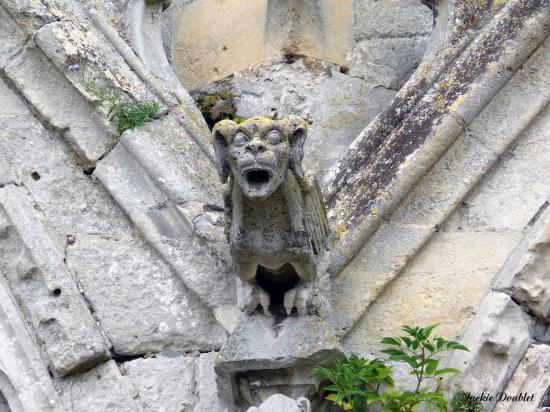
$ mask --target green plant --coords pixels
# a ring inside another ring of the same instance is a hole
[[[97,105],[106,107],[108,110],[108,116],[110,120],[115,122],[119,133],[142,125],[147,122],[160,118],[158,113],[161,107],[159,102],[151,100],[142,101],[124,100],[120,92],[113,91],[105,86],[97,84],[94,80],[82,79],[83,84],[88,92],[94,95]]]
[[[145,123],[159,118],[158,113],[161,107],[159,103],[155,101],[129,101],[125,102],[120,100],[109,109],[109,118],[116,121],[118,133],[121,133],[125,131],[142,125]]]
[[[323,389],[330,393],[326,398],[347,411],[358,412],[365,412],[370,404],[377,404],[381,412],[413,412],[422,404],[429,409],[438,411],[446,411],[449,403],[445,395],[440,393],[443,375],[460,372],[454,368],[439,368],[439,358],[435,356],[444,351],[453,350],[468,350],[465,346],[453,341],[449,341],[439,336],[430,338],[431,333],[439,324],[434,324],[425,328],[405,326],[401,328],[407,335],[396,337],[386,337],[382,339],[381,343],[387,346],[382,352],[387,355],[389,361],[405,363],[411,369],[410,374],[416,377],[416,384],[414,390],[400,391],[393,389],[394,382],[391,376],[391,367],[387,367],[384,360],[376,359],[368,361],[353,354],[342,362],[336,362],[332,368],[317,367],[313,374],[332,383]],[[430,386],[426,386],[427,380],[433,380],[436,389],[432,390]]]
[[[198,107],[210,128],[211,128],[219,121],[226,119],[231,120],[238,124],[242,123],[248,119],[247,117],[241,117],[236,114],[235,94],[229,90],[222,90],[216,92],[196,95],[194,98]],[[276,110],[270,115],[262,116],[275,121],[278,115]]]
[[[235,94],[228,90],[224,90],[211,93],[196,95],[195,100],[199,109],[203,115],[208,125],[211,127],[217,122],[224,119],[238,120],[241,119],[236,114],[236,109],[234,101]]]
[[[483,412],[484,410],[481,402],[474,400],[470,392],[466,391],[459,386],[457,393],[456,391],[453,396],[450,403],[450,412]]]
[[[325,398],[336,404],[342,406],[344,410],[361,411],[361,405],[368,403],[379,398],[379,391],[381,384],[385,383],[390,386],[394,384],[391,374],[391,367],[386,366],[382,360],[376,359],[368,361],[353,354],[344,361],[336,361],[332,368],[317,367],[313,372],[317,376],[330,381],[331,385],[325,386],[325,391],[333,392]]]

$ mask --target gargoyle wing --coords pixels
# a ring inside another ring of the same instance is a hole
[[[329,227],[320,187],[315,176],[311,171],[305,173],[302,187],[304,199],[304,213],[305,229],[309,234],[314,253],[318,255],[326,248],[327,240],[330,234]]]

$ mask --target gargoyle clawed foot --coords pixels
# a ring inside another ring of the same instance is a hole
[[[310,294],[308,288],[305,286],[298,286],[287,291],[284,295],[284,305],[287,315],[291,314],[293,308],[296,308],[299,315],[307,315],[307,305],[309,300]]]

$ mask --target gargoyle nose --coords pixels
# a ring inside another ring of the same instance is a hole
[[[254,154],[256,154],[264,152],[266,149],[265,145],[260,142],[254,141],[252,141],[248,144],[246,149]]]

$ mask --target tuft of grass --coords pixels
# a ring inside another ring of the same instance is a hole
[[[116,122],[118,132],[122,133],[126,130],[134,128],[142,125],[145,123],[159,118],[158,112],[162,106],[156,101],[128,101],[124,102],[119,100],[109,109],[109,118]]]
[[[122,134],[125,131],[142,125],[147,122],[160,118],[159,112],[161,105],[159,102],[151,100],[138,101],[132,100],[124,100],[120,92],[113,91],[105,86],[99,85],[94,80],[82,79],[87,90],[94,95],[97,106],[105,106],[108,110],[108,118],[116,123],[117,131]]]

